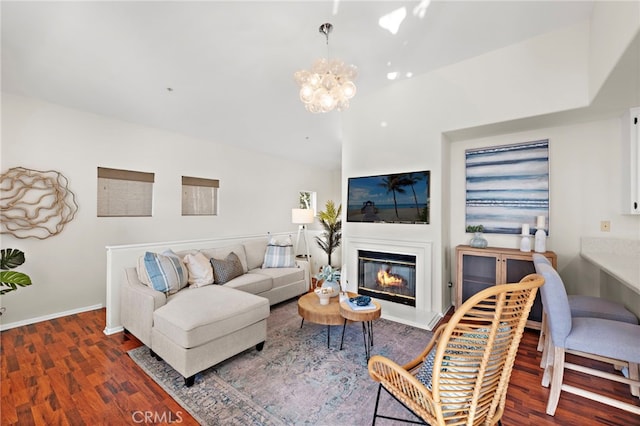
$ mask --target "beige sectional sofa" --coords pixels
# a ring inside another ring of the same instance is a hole
[[[266,338],[266,321],[269,314],[269,306],[289,299],[306,292],[309,287],[309,267],[307,262],[295,261],[292,267],[263,267],[266,252],[275,247],[269,247],[266,237],[218,248],[180,251],[174,254],[184,261],[186,256],[201,253],[208,259],[224,260],[234,253],[242,266],[242,274],[222,284],[192,285],[170,292],[159,291],[144,283],[143,262],[139,261],[138,267],[125,267],[124,281],[120,295],[121,322],[125,330],[131,333],[149,347],[153,355],[164,360],[183,376],[188,387],[194,383],[195,374],[255,345],[260,351]],[[186,272],[188,264],[181,263]]]

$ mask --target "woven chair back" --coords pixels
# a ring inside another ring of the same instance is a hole
[[[540,275],[531,274],[516,284],[497,285],[482,291],[468,299],[454,314],[440,337],[434,359],[432,383],[432,393],[439,423],[450,424],[492,424],[499,420],[504,409],[508,385],[518,348],[537,289],[545,282]]]

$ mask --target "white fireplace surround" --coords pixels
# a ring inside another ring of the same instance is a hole
[[[345,262],[343,274],[343,278],[346,277],[346,290],[357,294],[358,288],[358,251],[362,250],[398,254],[411,255],[416,257],[416,307],[375,299],[382,305],[382,317],[386,319],[421,328],[431,330],[442,316],[431,310],[432,302],[432,285],[433,279],[432,260],[432,242],[351,237],[344,240],[343,250]]]

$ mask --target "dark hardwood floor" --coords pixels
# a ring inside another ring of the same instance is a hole
[[[126,355],[127,351],[142,344],[132,336],[121,333],[111,336],[104,335],[105,310],[101,309],[4,331],[0,334],[1,356],[1,377],[0,425],[101,425],[178,423],[188,425],[198,423],[150,378]],[[502,420],[503,425],[618,425],[623,426],[640,425],[640,418],[630,413],[571,395],[563,393],[555,417],[547,416],[545,410],[548,389],[541,387],[540,355],[536,350],[538,332],[527,330],[522,341],[510,383],[506,412]],[[566,375],[566,382],[598,389],[608,394],[622,395],[624,400],[640,406],[640,400],[631,396],[627,387],[569,371]]]

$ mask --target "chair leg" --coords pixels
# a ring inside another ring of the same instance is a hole
[[[544,327],[548,327],[544,323],[540,332],[539,346],[542,342],[542,347],[541,351],[542,353],[541,358],[540,367],[544,369],[547,364],[547,359],[549,351],[548,344],[549,346],[550,340],[548,334],[548,330]]]
[[[372,422],[372,426],[375,426],[377,415],[377,411],[378,409],[380,396],[382,388],[382,384],[380,382],[378,389],[376,401],[375,405],[374,414]]]
[[[396,396],[383,387],[382,383],[380,383],[378,390],[374,412],[374,416],[372,424],[374,426],[377,418],[381,418],[398,422],[423,425],[427,425],[427,423],[419,416],[414,412],[402,401]],[[388,416],[380,414],[378,414],[379,402],[381,390],[384,389],[388,395],[392,397],[396,401],[400,404],[419,420],[419,421],[409,419],[393,417]]]
[[[633,363],[629,362],[629,378],[636,381],[639,381],[640,377],[640,370],[639,372],[640,367],[638,363]],[[633,396],[640,397],[640,386],[636,385],[631,385],[631,393]]]
[[[552,416],[554,415],[558,404],[562,386],[564,369],[565,353],[564,348],[554,347],[553,359],[554,359],[552,370],[552,375],[550,392],[546,412],[547,414]]]
[[[547,336],[545,340],[545,347],[543,353],[544,365],[542,366],[544,370],[541,383],[543,387],[549,387],[551,376],[553,370],[554,360],[554,347],[551,339]]]
[[[546,328],[545,330],[547,318],[546,320],[546,315],[543,310],[542,316],[540,333],[538,342],[537,349],[538,352],[542,352],[544,348],[544,342],[546,335]]]

